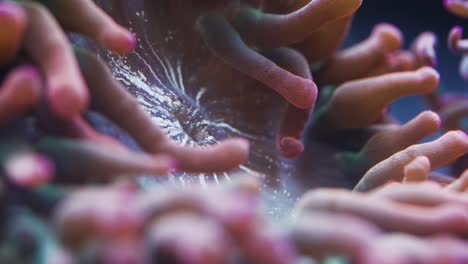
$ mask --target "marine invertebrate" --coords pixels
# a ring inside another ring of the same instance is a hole
[[[429,33],[420,36],[414,43],[413,52],[400,50],[402,43],[401,33],[393,26],[386,24],[376,26],[369,39],[350,48],[334,53],[345,36],[352,12],[360,3],[352,3],[332,12],[345,12],[343,16],[338,15],[318,30],[301,29],[302,37],[293,37],[289,40],[278,41],[279,45],[292,45],[284,48],[273,43],[258,45],[248,38],[260,39],[260,35],[243,33],[244,28],[237,24],[248,18],[240,17],[246,9],[258,8],[258,17],[282,18],[312,9],[313,2],[277,5],[270,1],[258,5],[250,3],[216,3],[208,1],[199,7],[189,3],[178,9],[177,3],[169,4],[163,2],[151,4],[143,2],[124,3],[117,5],[101,2],[102,6],[120,22],[129,26],[140,40],[140,45],[134,53],[122,59],[102,51],[103,58],[109,62],[117,79],[122,80],[130,90],[157,120],[166,123],[166,130],[172,132],[179,141],[203,144],[223,135],[241,135],[251,139],[253,152],[247,165],[268,175],[295,174],[287,168],[298,162],[285,161],[272,150],[272,137],[276,138],[277,146],[282,137],[291,147],[291,151],[282,150],[282,154],[291,157],[296,156],[303,147],[299,140],[311,110],[304,111],[287,105],[285,110],[280,110],[277,96],[262,87],[266,82],[257,80],[253,71],[247,70],[246,64],[233,64],[232,59],[240,59],[249,54],[249,63],[262,61],[280,71],[289,70],[289,75],[315,79],[321,95],[335,90],[324,89],[328,85],[339,86],[332,100],[326,99],[320,101],[315,115],[312,133],[323,139],[323,134],[338,133],[348,130],[365,128],[381,118],[380,114],[390,102],[399,97],[416,93],[430,93],[437,87],[438,77],[435,72],[427,68],[412,72],[422,65],[432,65],[434,40]],[[374,91],[396,91],[392,95],[382,96],[382,102],[366,110],[367,105],[354,100],[369,87],[380,84],[388,84]],[[335,119],[342,120],[337,102],[345,98],[355,104],[351,107],[343,106],[341,112],[352,114],[355,108],[353,117],[368,118],[356,127],[343,126],[333,121],[333,115],[338,115]],[[219,27],[223,21],[225,39],[210,39],[210,26]],[[314,53],[311,45],[328,36],[330,40]],[[307,65],[322,65],[310,74]],[[406,80],[414,84],[414,89],[405,89]],[[339,25],[343,28],[338,37],[333,29]],[[409,77],[398,84],[396,76],[405,76]],[[333,9],[335,5],[323,5],[324,10]],[[304,56],[290,49],[291,46],[298,49]],[[370,79],[354,83],[350,81],[365,78]],[[187,112],[181,108],[181,104],[192,110]],[[267,130],[279,128],[279,134]],[[274,117],[283,115],[281,123]],[[409,71],[402,75],[393,72]],[[354,96],[349,97],[344,91],[348,91]],[[173,19],[183,15],[184,20]],[[339,89],[354,85],[352,89]],[[150,24],[155,30],[148,30]],[[227,90],[228,85],[236,86]],[[235,52],[244,52],[242,56]],[[384,75],[392,72],[396,75]],[[303,171],[314,171],[308,168]]]
[[[462,239],[467,232],[466,223],[467,217],[464,212],[467,202],[463,193],[466,180],[464,174],[461,178],[446,186],[442,186],[438,183],[425,181],[427,177],[411,183],[392,183],[364,194],[352,193],[346,190],[332,189],[320,189],[311,191],[305,195],[298,204],[296,215],[297,222],[292,231],[292,237],[301,253],[320,257],[330,255],[345,255],[352,261],[358,263],[375,263],[384,259],[390,263],[412,263],[415,259],[430,263],[457,263],[466,261],[466,241]],[[443,251],[433,247],[439,243],[448,243]],[[344,222],[347,227],[339,228]],[[355,233],[351,230],[361,230]],[[447,233],[455,234],[449,237]],[[389,249],[393,254],[387,254]]]
[[[468,4],[463,0],[445,0],[444,3],[444,4],[448,11],[449,11],[455,15],[465,18],[468,17]]]
[[[451,163],[460,157],[466,154],[468,147],[468,142],[466,134],[461,131],[450,131],[435,141],[411,146],[395,154],[391,157],[372,167],[362,178],[355,188],[356,190],[365,191],[374,188],[387,182],[393,179],[400,180],[403,178],[403,168],[419,156],[426,156],[429,160],[432,169],[440,167]]]
[[[64,118],[70,118],[77,115],[84,110],[89,99],[84,81],[80,74],[70,45],[65,35],[55,20],[47,9],[33,2],[22,2],[17,5],[4,1],[2,8],[4,14],[3,19],[8,23],[3,30],[5,35],[4,42],[8,42],[4,51],[6,60],[2,61],[2,65],[9,64],[14,57],[19,47],[23,45],[30,58],[40,65],[46,77],[47,89],[47,96],[50,106],[56,114]],[[61,20],[65,27],[79,32],[88,33],[102,44],[124,53],[128,52],[134,47],[134,40],[132,35],[124,29],[120,28],[91,2],[73,1],[65,5],[55,2],[50,2],[52,9],[59,13],[65,8],[74,9],[73,16]],[[75,23],[87,16],[88,11],[90,18],[104,18],[96,23],[93,19],[87,20],[87,23]],[[93,24],[101,27],[92,27]],[[108,38],[102,36],[107,34]]]
[[[86,85],[92,111],[81,112],[83,94],[66,94],[79,100],[68,109],[53,95],[40,93],[50,85],[40,81],[57,78],[58,69],[43,65],[54,61],[53,57],[35,58],[33,50],[25,48],[26,57],[32,57],[34,66],[14,66],[0,94],[8,114],[4,118],[0,149],[4,174],[0,211],[11,224],[17,220],[26,231],[11,229],[2,245],[13,250],[0,250],[0,259],[15,261],[32,257],[21,253],[21,247],[31,241],[33,255],[38,259],[45,254],[52,261],[100,261],[106,263],[218,263],[228,261],[262,263],[294,263],[299,255],[322,259],[332,255],[343,255],[358,263],[374,263],[387,259],[386,251],[394,252],[389,263],[410,262],[412,258],[429,263],[451,263],[466,257],[466,242],[460,237],[466,233],[466,174],[457,179],[430,171],[444,164],[456,164],[455,171],[467,169],[462,157],[468,152],[468,138],[463,131],[449,131],[463,128],[464,98],[457,98],[457,105],[450,97],[433,94],[439,82],[439,74],[432,68],[437,62],[434,49],[437,40],[434,34],[425,32],[415,38],[409,50],[402,49],[402,34],[394,25],[384,23],[376,25],[367,39],[349,48],[338,50],[360,1],[205,1],[194,3],[176,0],[136,1],[99,1],[100,5],[121,23],[132,30],[139,41],[136,51],[123,57],[73,36],[74,42],[94,50],[111,66],[112,74],[101,60],[89,52],[77,47],[72,58],[69,44],[64,42],[55,51],[66,50],[65,60],[50,64],[73,66],[74,78],[82,78],[76,91]],[[63,27],[90,35],[102,46],[126,53],[132,38],[89,1],[64,3],[57,1],[46,1]],[[364,175],[356,189],[380,188],[363,194],[334,189],[318,189],[305,195],[297,207],[297,221],[289,228],[272,230],[258,211],[259,195],[285,204],[266,205],[281,212],[272,214],[288,218],[295,199],[305,190],[319,186],[352,187]],[[423,93],[436,113],[427,110],[401,126],[389,113],[388,105],[398,97]],[[162,174],[183,183],[199,181],[200,185],[185,189],[149,181],[116,181],[106,186],[92,186],[96,182],[108,182],[118,174]],[[239,174],[223,171],[235,168],[246,159],[248,143],[241,139],[228,139],[209,147],[182,146],[169,139],[164,132],[183,143],[207,145],[232,136],[243,136],[252,140],[253,152],[247,164],[238,168],[251,176],[266,175],[262,183],[234,178]],[[32,46],[31,39],[21,40],[21,26],[9,25],[6,36],[17,36],[16,42],[5,41],[4,51],[16,62],[23,64],[17,54],[18,45]],[[53,28],[42,40],[64,35],[44,8],[26,0],[23,9],[36,8],[42,22]],[[73,8],[93,14],[88,23],[97,25],[91,29],[65,16]],[[429,143],[417,144],[421,139],[438,131],[441,126],[448,133]],[[213,172],[213,182],[219,182],[218,175],[224,176],[230,184],[214,187],[209,185],[205,172]],[[21,22],[21,6],[8,3]],[[461,34],[457,33],[451,42],[461,50]],[[30,26],[30,38],[45,29]],[[175,167],[195,174],[180,174],[168,172]],[[296,160],[284,159],[297,156],[304,150],[305,154]],[[37,13],[25,13],[29,20]],[[144,112],[138,102],[156,119]],[[30,170],[17,169],[30,164]],[[272,25],[278,25],[278,32],[273,32]],[[429,179],[438,183],[420,183]],[[302,139],[307,122],[309,128]],[[138,100],[128,94],[126,87]],[[277,196],[279,190],[285,197]]]
[[[178,166],[174,159],[179,160],[181,170],[202,169],[206,171],[227,169],[242,162],[247,152],[248,146],[245,141],[235,139],[211,148],[199,149],[190,149],[171,144],[157,126],[144,133],[139,129],[148,129],[151,123],[133,99],[124,92],[112,88],[116,84],[105,67],[98,60],[93,60],[92,55],[77,51],[81,65],[80,69],[71,46],[61,29],[48,10],[39,4],[31,2],[22,2],[20,6],[6,1],[1,7],[5,14],[4,19],[10,22],[3,29],[6,35],[4,39],[5,64],[10,64],[18,51],[19,46],[23,46],[27,54],[43,71],[46,82],[42,86],[39,74],[35,72],[34,67],[20,68],[10,73],[5,81],[5,87],[2,91],[4,114],[3,123],[21,116],[27,111],[42,103],[37,115],[39,127],[54,134],[89,138],[116,146],[117,141],[95,132],[80,116],[88,104],[88,87],[93,95],[93,107],[106,112],[129,132],[133,132],[138,141],[143,133],[146,138],[145,147],[151,139],[153,147],[149,149],[156,157],[138,155],[132,161],[130,153],[121,147],[119,151],[129,159],[126,166],[118,165],[114,162],[114,168],[119,168],[113,174],[126,167],[129,171],[163,173]],[[132,50],[136,42],[132,34],[118,25],[90,1],[83,2],[74,1],[67,4],[52,2],[47,2],[52,11],[59,14],[58,18],[61,24],[67,29],[86,34],[101,44],[123,54]],[[93,155],[104,164],[105,157],[90,148],[71,147],[73,142],[67,144],[56,144],[65,147],[59,151],[65,151],[73,157],[77,158],[86,154]],[[39,150],[50,154],[56,158],[61,158],[53,154],[57,147],[44,144],[39,145]],[[108,85],[103,88],[94,78],[96,73],[90,74],[91,70],[109,78],[103,82]],[[127,125],[129,115],[138,120],[134,123],[143,124],[144,128]],[[156,156],[161,152],[172,153],[178,157]],[[64,15],[72,10],[76,10],[74,19]],[[44,89],[47,102],[43,102],[41,94]],[[118,156],[107,155],[107,159],[119,159]],[[89,16],[85,23],[75,22]],[[118,107],[111,108],[112,103],[119,103]],[[212,170],[207,166],[208,159],[212,165]],[[147,162],[137,161],[143,157]],[[9,38],[10,34],[14,37],[12,42]],[[149,166],[144,163],[158,163]],[[120,156],[120,161],[126,160]],[[108,89],[107,93],[101,89]],[[110,104],[105,100],[112,100]]]
[[[260,263],[291,263],[295,258],[294,250],[287,245],[281,235],[273,236],[266,232],[267,227],[253,204],[258,203],[258,183],[249,179],[235,180],[234,185],[225,182],[223,186],[211,187],[202,191],[194,189],[176,192],[172,189],[162,190],[162,193],[138,192],[125,184],[111,187],[82,189],[70,196],[61,203],[55,217],[59,234],[68,246],[73,246],[76,253],[84,249],[87,242],[98,239],[111,242],[103,247],[114,247],[117,241],[130,241],[129,245],[144,245],[142,250],[125,247],[120,249],[127,250],[134,250],[133,255],[134,259],[125,259],[126,254],[105,250],[99,251],[98,254],[107,252],[112,255],[94,256],[107,263],[130,261],[134,263],[222,263],[234,258],[239,253],[241,257]],[[260,248],[266,249],[270,247],[278,248],[275,252],[264,254]],[[117,200],[127,205],[116,204],[110,208],[108,202]]]

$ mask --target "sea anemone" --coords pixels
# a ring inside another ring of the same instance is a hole
[[[295,263],[303,256],[322,261],[334,256],[347,258],[354,263],[467,263],[465,236],[468,230],[466,208],[468,138],[466,131],[467,97],[436,93],[440,75],[434,68],[438,62],[435,50],[437,35],[423,31],[405,50],[402,33],[394,24],[378,23],[365,41],[340,49],[362,0],[291,0],[287,1],[233,0],[203,0],[113,1],[101,0],[39,1],[3,1],[0,5],[0,69],[3,76],[0,94],[0,154],[2,165],[1,211],[4,221],[0,251],[0,260],[5,262],[86,263]],[[428,109],[402,125],[392,115],[389,106],[395,99],[416,94],[428,101]],[[466,77],[466,44],[460,27],[455,27],[449,35],[449,48],[463,56],[459,72]],[[465,1],[444,1],[447,10],[461,16],[468,13]],[[419,142],[440,130],[445,133],[431,142]],[[433,172],[447,165],[449,170]]]

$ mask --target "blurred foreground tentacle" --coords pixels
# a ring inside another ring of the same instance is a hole
[[[411,146],[395,154],[389,158],[379,163],[370,169],[363,177],[353,190],[363,192],[380,186],[391,180],[401,181],[403,178],[403,171],[405,166],[419,156],[426,156],[429,160],[431,164],[431,169],[435,169],[448,164],[454,161],[458,158],[468,153],[468,137],[463,131],[450,131],[434,141]]]
[[[132,207],[134,201],[137,194],[135,189],[130,186],[117,186],[97,187],[93,187],[81,188],[71,193],[59,203],[53,217],[55,228],[64,244],[71,249],[75,250],[96,238],[110,242],[122,238],[130,238],[137,233],[143,221],[141,215],[136,214]]]
[[[348,214],[367,220],[388,231],[405,232],[411,234],[426,235],[442,233],[448,233],[461,235],[465,235],[468,231],[468,214],[458,205],[452,204],[436,207],[422,207],[411,205],[397,203],[381,199],[373,199],[365,194],[355,193],[342,190],[321,189],[316,191],[312,191],[303,197],[298,206],[300,212],[332,212]]]
[[[151,224],[146,237],[147,251],[147,263],[177,263],[212,264],[223,263],[229,259],[229,249],[232,242],[228,236],[219,224],[213,221],[193,214],[179,213],[158,220]]]
[[[54,165],[47,156],[36,153],[30,144],[20,139],[13,138],[0,142],[0,165],[2,173],[5,177],[4,181],[9,185],[12,184],[16,186],[8,188],[10,189],[17,187],[24,188],[33,188],[48,183],[54,175],[55,171]]]
[[[12,215],[8,221],[7,234],[6,234],[12,245],[17,245],[18,254],[26,248],[33,249],[33,252],[26,252],[29,254],[22,255],[23,258],[30,254],[32,259],[29,261],[36,263],[57,263],[70,264],[74,263],[75,258],[60,242],[57,237],[54,236],[46,222],[44,222],[40,219],[26,210],[21,208],[13,208],[10,213]]]
[[[88,179],[104,179],[109,177],[130,174],[143,174],[158,175],[165,174],[176,166],[175,161],[169,157],[165,156],[150,156],[145,154],[135,153],[119,148],[110,147],[109,145],[92,141],[63,139],[45,138],[40,141],[36,147],[38,151],[45,154],[53,160],[57,168],[57,175],[65,176],[64,180],[77,181],[82,182]]]
[[[319,259],[333,255],[344,255],[350,258],[353,262],[365,264],[371,263],[368,257],[370,244],[377,236],[380,232],[376,226],[366,221],[350,215],[336,213],[318,212],[304,212],[299,215],[290,232],[290,237],[298,251],[301,255],[310,256]],[[359,230],[359,232],[354,231]]]
[[[2,25],[0,28],[0,67],[11,63],[21,46],[28,19],[24,10],[20,6],[7,2],[0,2],[0,24]]]
[[[444,5],[447,10],[453,14],[460,17],[464,18],[468,18],[468,2],[464,0],[444,0]]]
[[[44,71],[46,84],[47,98],[51,108],[57,115],[65,119],[69,119],[78,115],[87,107],[89,99],[88,91],[85,83],[82,77],[72,49],[70,43],[50,12],[44,7],[36,3],[20,2],[27,14],[28,18],[28,23],[25,35],[24,44],[25,49],[31,57]]]
[[[391,183],[373,191],[369,194],[372,198],[387,199],[399,203],[427,207],[434,207],[446,205],[456,205],[463,208],[468,207],[468,198],[457,193],[443,191],[443,187],[436,183],[432,182],[420,182],[414,183]]]
[[[12,156],[6,161],[5,168],[6,174],[11,182],[19,186],[27,188],[31,188],[46,184],[47,183],[52,180],[55,172],[55,167],[52,161],[46,156],[32,152],[23,152]]]
[[[21,66],[11,71],[1,85],[0,94],[0,125],[4,125],[9,122],[14,120],[33,108],[41,99],[42,81],[38,69],[32,66]]]
[[[370,251],[375,259],[384,260],[388,264],[411,263],[440,264],[438,263],[451,264],[456,264],[466,262],[468,255],[466,249],[467,245],[464,240],[444,235],[440,235],[424,238],[399,233],[382,236],[372,242],[373,247]]]
[[[70,0],[66,1],[56,0],[43,1],[51,10],[62,26],[67,30],[83,34],[90,37],[102,46],[123,55],[129,53],[136,46],[136,39],[129,31],[116,23],[110,16],[105,13],[91,0]]]

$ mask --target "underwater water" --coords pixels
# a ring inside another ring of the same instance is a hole
[[[459,57],[448,50],[446,46],[446,39],[451,28],[455,25],[463,25],[467,23],[464,19],[453,16],[444,9],[442,1],[425,1],[421,0],[409,1],[400,1],[365,1],[362,6],[355,16],[350,35],[344,46],[346,46],[360,39],[364,39],[374,24],[385,21],[394,24],[403,30],[405,41],[405,46],[409,46],[412,40],[420,33],[426,31],[432,31],[438,36],[439,42],[437,46],[437,52],[438,62],[437,69],[441,75],[441,79],[439,91],[446,91],[467,93],[467,84],[461,77],[458,70]],[[419,98],[413,97],[401,99],[394,103],[392,111],[401,121],[405,122],[426,107]],[[416,10],[422,10],[416,14],[413,12]]]

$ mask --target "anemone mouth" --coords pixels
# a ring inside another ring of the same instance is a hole
[[[100,50],[101,56],[107,61],[117,79],[121,81],[172,138],[184,144],[195,144],[199,145],[212,144],[221,139],[231,136],[240,136],[251,140],[255,149],[272,148],[252,153],[250,161],[247,165],[252,170],[270,174],[277,169],[270,161],[278,159],[274,149],[274,135],[284,104],[278,96],[257,82],[241,74],[218,59],[203,45],[199,35],[195,28],[197,17],[208,10],[224,8],[222,4],[207,4],[214,1],[204,1],[201,5],[175,1],[100,1],[101,5],[120,23],[130,28],[137,37],[139,44],[135,52],[126,57],[122,57]],[[271,154],[275,157],[265,157]],[[264,165],[256,166],[259,162]]]

